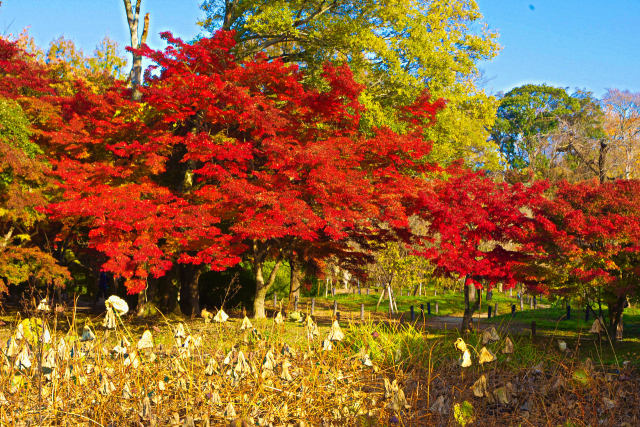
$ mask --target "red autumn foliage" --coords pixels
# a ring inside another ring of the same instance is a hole
[[[7,291],[5,284],[20,284],[26,282],[51,284],[62,287],[70,277],[69,272],[59,264],[43,246],[47,239],[42,234],[46,219],[37,211],[47,204],[47,195],[52,191],[48,165],[40,154],[38,146],[32,142],[40,135],[30,129],[30,122],[38,122],[44,113],[52,114],[51,105],[40,99],[54,94],[46,69],[17,47],[15,43],[0,38],[0,293]]]
[[[447,172],[453,175],[437,183],[434,189],[436,196],[424,198],[421,216],[429,222],[429,232],[425,242],[428,248],[422,254],[434,263],[436,274],[457,278],[467,277],[466,283],[490,289],[497,283],[503,283],[507,288],[523,281],[522,268],[537,251],[537,242],[530,236],[535,227],[533,212],[542,200],[542,194],[547,184],[541,181],[527,187],[520,183],[513,184],[496,182],[480,172],[473,172],[463,169],[453,168]]]
[[[0,96],[11,99],[15,99],[18,97],[37,97],[45,95],[53,95],[54,91],[51,85],[52,81],[46,68],[32,59],[30,55],[19,48],[15,42],[0,38]]]
[[[128,278],[130,293],[142,290],[147,275],[161,276],[175,261],[209,265],[218,270],[237,262],[248,247],[256,249],[249,256],[255,264],[280,256],[283,250],[296,247],[297,242],[345,241],[353,233],[369,233],[383,221],[395,227],[408,227],[407,203],[424,181],[419,177],[433,168],[422,160],[431,145],[420,137],[417,122],[414,133],[402,137],[388,129],[377,129],[373,137],[366,138],[359,130],[360,105],[357,98],[362,88],[353,81],[349,68],[326,65],[324,76],[329,89],[322,91],[304,86],[302,73],[294,66],[260,57],[238,64],[229,52],[233,42],[231,35],[220,31],[215,37],[188,45],[164,32],[170,47],[160,52],[144,47],[139,51],[157,64],[157,72],[148,71],[141,105],[130,101],[126,91],[116,86],[102,94],[94,94],[79,87],[76,96],[61,100],[62,122],[50,140],[61,156],[54,162],[65,200],[49,207],[54,218],[81,218],[89,223],[90,245],[110,256],[104,268]],[[426,97],[411,107],[432,122],[443,102],[430,103]]]
[[[563,181],[557,184],[553,195],[540,206],[535,236],[542,250],[537,262],[530,264],[532,274],[537,280],[539,289],[565,294],[579,293],[593,300],[600,298],[609,303],[610,308],[622,305],[627,296],[638,294],[640,254],[640,180],[619,180],[605,183],[587,182],[572,184]],[[615,318],[617,309],[613,308]]]
[[[321,90],[304,85],[304,73],[292,66],[260,56],[238,64],[231,54],[233,34],[223,32],[189,45],[167,33],[162,35],[170,44],[164,51],[140,49],[158,68],[149,70],[141,104],[130,100],[130,90],[116,82],[97,93],[75,81],[72,95],[56,95],[55,83],[46,67],[31,60],[13,44],[0,39],[0,96],[18,101],[33,123],[31,140],[47,152],[60,190],[47,210],[51,219],[62,223],[63,234],[85,233],[89,246],[108,257],[102,268],[126,278],[130,293],[143,291],[148,278],[163,276],[176,262],[204,265],[220,271],[244,259],[261,268],[264,261],[295,255],[317,263],[334,254],[356,268],[366,250],[387,239],[411,240],[409,217],[419,214],[428,224],[427,236],[417,237],[428,245],[423,254],[436,265],[436,274],[466,278],[478,287],[521,282],[536,292],[577,292],[585,286],[618,305],[620,299],[637,291],[639,237],[640,187],[637,181],[617,181],[600,185],[559,183],[550,197],[544,199],[545,183],[517,184],[498,183],[480,173],[471,172],[456,165],[444,170],[424,161],[432,146],[422,136],[423,127],[433,124],[444,101],[431,101],[427,95],[397,112],[409,130],[402,135],[384,127],[362,134],[359,119],[364,107],[357,101],[361,88],[353,79],[349,67],[328,65],[324,69],[325,88]],[[47,166],[4,144],[0,171],[11,169],[19,178],[49,189]],[[42,191],[20,192],[16,184],[1,195],[4,202],[34,210],[45,202]],[[60,281],[66,275],[37,248],[21,248],[13,258],[44,266]],[[5,250],[0,264],[9,265]]]

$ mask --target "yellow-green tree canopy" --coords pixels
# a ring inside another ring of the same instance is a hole
[[[493,58],[498,51],[497,34],[487,30],[475,1],[470,0],[229,0],[205,0],[202,5],[205,15],[201,25],[211,33],[219,29],[235,30],[238,43],[236,54],[241,57],[263,52],[270,56],[297,63],[307,71],[307,78],[317,82],[324,61],[348,62],[359,82],[366,86],[361,99],[368,109],[362,125],[366,127],[385,125],[398,128],[393,118],[395,109],[410,102],[426,88],[434,97],[447,99],[448,108],[439,115],[437,125],[429,130],[429,137],[434,140],[433,160],[443,163],[462,157],[470,164],[491,168],[498,167],[498,155],[495,145],[488,141],[488,130],[492,126],[497,105],[495,99],[478,88],[478,61]]]
[[[92,56],[86,56],[83,51],[77,48],[72,40],[61,37],[52,41],[45,55],[45,61],[54,77],[58,78],[64,87],[57,88],[58,92],[65,93],[70,91],[74,81],[79,80],[97,92],[111,83],[113,79],[125,79],[125,73],[126,59],[121,56],[117,43],[106,37],[98,44]]]
[[[45,204],[43,191],[47,181],[45,164],[38,157],[40,148],[29,140],[31,133],[29,121],[19,104],[12,100],[0,97],[0,293],[6,291],[6,284],[19,284],[33,279],[62,286],[69,277],[67,270],[57,264],[53,257],[33,244],[32,237],[36,233],[37,224],[44,219],[44,215],[35,209]]]

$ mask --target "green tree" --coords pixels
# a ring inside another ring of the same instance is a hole
[[[515,171],[530,170],[536,177],[554,180],[564,179],[576,181],[606,176],[608,147],[606,143],[603,125],[604,116],[600,104],[589,92],[579,91],[569,95],[565,89],[544,85],[527,84],[513,89],[501,98],[496,121],[491,133],[492,139],[499,147],[504,159],[506,168]]]
[[[401,242],[387,242],[383,248],[375,253],[375,262],[368,266],[368,276],[376,285],[382,288],[382,292],[377,307],[379,306],[386,292],[389,303],[393,310],[398,310],[395,306],[395,298],[396,290],[410,289],[415,296],[420,288],[431,278],[434,268],[425,257],[414,253],[415,248]]]
[[[19,104],[12,100],[0,97],[0,293],[6,291],[6,284],[19,284],[33,280],[62,286],[69,275],[66,269],[57,265],[53,257],[36,246],[33,241],[38,232],[38,225],[44,221],[44,215],[35,208],[45,205],[43,192],[49,182],[46,173],[46,166],[38,157],[41,152],[39,147],[30,141],[31,131],[29,122]]]
[[[523,169],[528,167],[536,171],[543,167],[545,160],[544,146],[541,141],[555,131],[558,126],[560,116],[569,113],[574,106],[574,102],[564,89],[545,85],[538,85],[528,84],[511,90],[501,98],[495,125],[492,130],[492,138],[499,147],[509,169]]]
[[[486,29],[475,0],[424,0],[420,1],[376,0],[347,1],[327,0],[205,0],[202,5],[205,15],[201,23],[204,29],[213,32],[219,29],[236,31],[236,55],[242,58],[260,52],[297,63],[306,70],[306,78],[321,85],[322,64],[327,61],[347,62],[353,71],[357,81],[367,86],[360,100],[368,108],[362,124],[364,128],[386,124],[399,131],[403,126],[394,119],[396,109],[413,101],[424,89],[428,89],[433,97],[446,99],[449,107],[439,114],[437,123],[426,135],[435,142],[431,157],[435,161],[445,163],[464,157],[470,165],[496,168],[499,157],[494,145],[488,142],[488,130],[492,126],[497,105],[495,99],[478,88],[479,71],[476,62],[494,57],[498,51],[497,34]]]

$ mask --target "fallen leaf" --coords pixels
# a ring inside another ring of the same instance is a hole
[[[471,352],[470,354],[469,350],[465,350],[462,355],[458,362],[459,365],[464,368],[468,367],[472,365],[471,356]]]
[[[481,365],[485,363],[489,363],[494,361],[496,360],[496,356],[490,351],[485,347],[483,346],[480,352],[479,357],[479,362]]]
[[[514,350],[514,346],[512,341],[511,341],[509,337],[508,336],[505,340],[503,350],[502,348],[502,353],[505,354],[512,354]]]

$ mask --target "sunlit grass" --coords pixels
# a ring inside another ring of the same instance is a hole
[[[334,342],[330,351],[321,350],[331,323],[321,323],[318,338],[308,338],[304,323],[275,324],[272,319],[252,320],[258,334],[240,330],[241,319],[233,318],[223,324],[163,316],[142,320],[126,316],[115,331],[106,331],[101,327],[102,317],[77,313],[45,316],[55,341],[63,337],[75,350],[75,358],[56,358],[56,370],[49,380],[40,373],[38,358],[55,344],[30,345],[32,367],[18,369],[15,356],[4,356],[0,383],[0,424],[25,421],[41,425],[107,425],[115,419],[127,424],[181,425],[193,421],[195,425],[221,425],[238,418],[257,425],[309,424],[360,425],[425,425],[454,423],[451,407],[456,403],[473,402],[474,414],[492,425],[518,424],[533,416],[551,426],[569,419],[596,421],[591,414],[603,413],[604,398],[614,399],[634,384],[603,376],[609,372],[633,374],[622,361],[637,360],[640,339],[629,339],[615,346],[583,334],[566,337],[567,351],[558,349],[558,335],[545,334],[533,339],[528,334],[511,331],[509,321],[497,322],[498,340],[484,343],[482,331],[461,336],[456,330],[435,330],[422,323],[363,321],[341,318],[345,339]],[[153,331],[154,349],[139,352],[140,366],[126,365],[124,356],[116,356],[111,349],[127,337],[130,356],[145,329]],[[472,385],[484,374],[491,390],[511,383],[510,403],[496,407],[496,403],[473,395]],[[184,322],[185,333],[202,342],[185,352],[172,332],[179,322]],[[598,370],[588,374],[589,388],[572,380],[573,371],[580,370],[588,356]],[[473,364],[466,369],[457,365],[461,354],[453,344],[463,338],[471,353]],[[77,339],[86,323],[96,332],[96,340],[81,344]],[[555,402],[568,396],[585,409],[580,414]],[[480,366],[478,355],[485,346],[498,360]],[[2,336],[14,336],[19,316],[11,316]],[[269,351],[275,359],[275,369],[266,375],[263,363]],[[551,390],[559,394],[537,400],[522,409],[530,394],[543,396]],[[384,386],[395,381],[406,403]],[[631,416],[616,413],[607,419],[617,424]],[[284,362],[291,363],[291,380],[284,379]],[[240,351],[247,360],[247,371],[239,370]],[[514,353],[503,353],[507,338],[513,342]],[[447,411],[432,406],[439,398]],[[372,365],[364,364],[364,354],[369,355]],[[607,394],[598,391],[601,384],[606,384]],[[565,381],[556,390],[557,377]],[[228,411],[231,403],[235,416]]]

